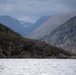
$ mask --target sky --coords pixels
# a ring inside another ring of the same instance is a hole
[[[0,0],[0,16],[3,15],[8,15],[18,19],[22,21],[29,22],[34,22],[39,18],[42,16],[50,16],[58,14],[67,13],[72,12],[76,12],[76,0]]]

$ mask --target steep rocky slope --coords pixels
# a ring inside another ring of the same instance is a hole
[[[47,42],[47,43],[55,46],[60,47],[70,52],[75,53],[76,53],[76,16],[70,19],[70,20],[56,28],[51,34],[41,39],[44,41]]]
[[[32,40],[21,37],[18,33],[14,32],[10,29],[5,26],[4,27],[1,23],[0,26],[0,57],[3,58],[75,58],[76,56],[60,48],[54,47],[45,43],[45,42],[38,41],[36,40]]]
[[[43,24],[36,29],[27,36],[28,38],[35,39],[40,39],[50,34],[54,29],[60,25],[65,23],[66,22],[71,18],[74,16],[76,16],[76,11],[75,13],[71,13],[63,14],[52,16]]]

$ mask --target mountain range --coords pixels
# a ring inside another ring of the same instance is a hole
[[[49,44],[59,47],[60,47],[66,50],[67,51],[72,52],[70,53],[75,53],[76,55],[76,16],[73,17],[65,23],[59,26],[47,36],[41,39],[42,40]]]
[[[30,32],[28,32],[30,33],[26,35],[26,37],[33,31],[40,26],[46,22],[50,17],[51,16],[41,16],[33,25],[31,28]]]
[[[26,22],[18,20],[10,16],[6,15],[7,16],[0,16],[0,23],[1,23],[10,28],[24,37],[26,37],[26,35],[27,35],[31,32],[42,24],[46,21],[47,21],[49,17],[45,16],[40,17],[35,23]]]
[[[50,34],[54,29],[62,24],[63,24],[68,21],[68,20],[74,16],[76,16],[76,12],[72,13],[68,13],[56,15],[52,16],[44,23],[34,30],[28,35],[27,34],[27,38],[36,39],[40,39]]]
[[[0,25],[0,58],[76,58],[76,55],[73,54],[60,48],[54,47],[51,45],[46,44],[45,42],[40,42],[42,41],[28,39],[24,38],[19,34],[15,32],[7,27],[1,24]]]
[[[43,16],[38,19],[35,23],[32,23],[20,21],[16,19],[9,16],[0,16],[0,23],[2,23],[0,28],[0,47],[1,57],[23,57],[27,58],[27,57],[31,58],[29,57],[45,58],[49,57],[50,58],[75,58],[70,56],[75,56],[72,54],[76,54],[76,42],[75,44],[76,40],[76,35],[75,37],[76,31],[75,32],[76,28],[76,13],[66,13],[68,14],[63,14],[51,16]],[[13,55],[11,54],[14,53]]]
[[[33,23],[26,22],[20,21],[12,17],[7,15],[8,16],[0,16],[0,23],[1,23],[10,28],[16,32],[18,32],[20,35],[25,36],[28,32],[33,24]]]

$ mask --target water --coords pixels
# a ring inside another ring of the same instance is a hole
[[[76,60],[72,59],[0,59],[0,75],[76,75]]]

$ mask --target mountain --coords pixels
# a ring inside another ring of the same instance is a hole
[[[33,24],[28,33],[25,37],[26,37],[34,30],[40,26],[47,21],[50,17],[48,16],[43,16],[41,17]]]
[[[76,58],[76,55],[73,54],[60,48],[54,47],[45,43],[46,42],[42,42],[37,40],[33,40],[25,38],[24,38],[17,33],[13,31],[7,27],[1,24],[0,25],[0,58]]]
[[[21,35],[24,36],[28,34],[28,32],[32,26],[34,24],[32,23],[20,21],[16,19],[11,17],[12,16],[0,16],[0,23],[1,23],[10,28],[16,32],[17,32]]]
[[[38,27],[45,22],[51,17],[49,16],[43,16],[41,17],[36,21],[34,25],[34,29]]]
[[[44,23],[36,29],[30,33],[27,37],[33,39],[40,39],[50,34],[54,29],[60,25],[65,23],[66,22],[71,18],[74,16],[76,16],[76,13],[65,13],[67,14],[63,14],[52,16]]]
[[[43,38],[42,40],[48,43],[49,44],[59,47],[60,47],[66,50],[67,51],[72,52],[70,53],[75,53],[76,55],[76,16],[74,16],[74,17],[70,19],[70,20],[56,28],[51,34]]]

